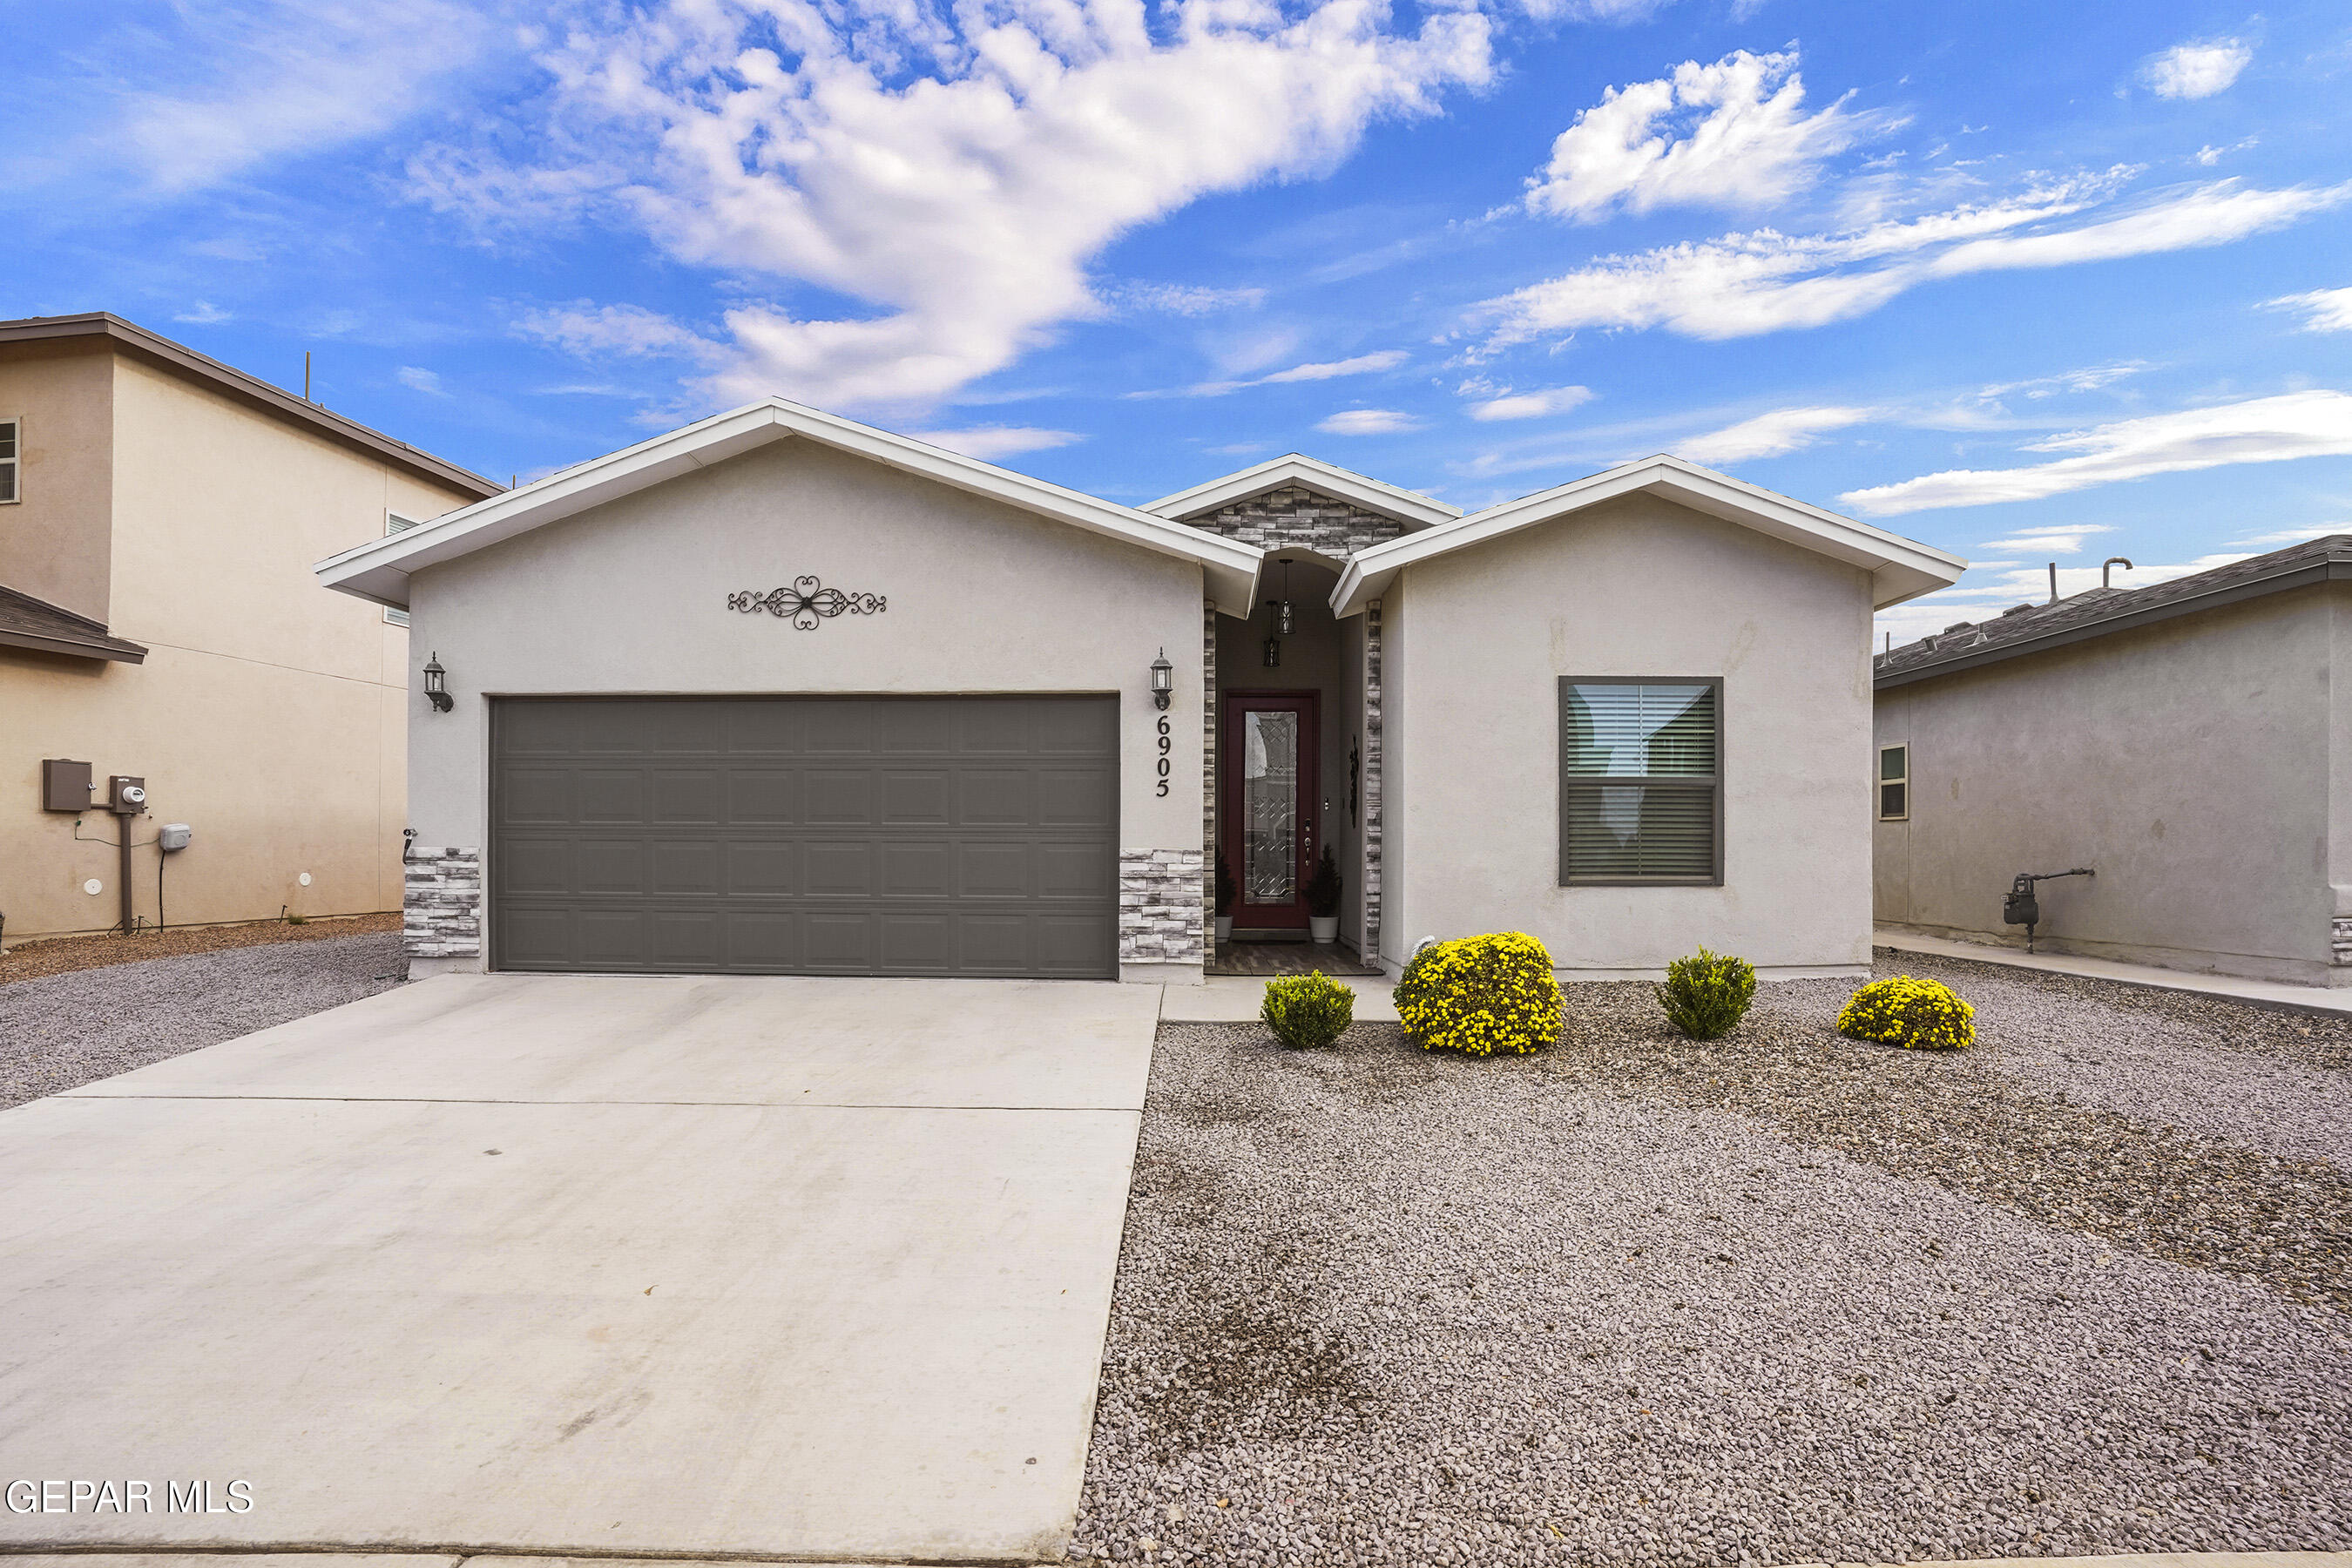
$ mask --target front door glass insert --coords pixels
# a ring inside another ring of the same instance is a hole
[[[1246,902],[1289,905],[1297,897],[1299,771],[1299,716],[1296,711],[1254,710],[1244,714],[1244,775],[1242,793],[1244,834],[1243,886]]]

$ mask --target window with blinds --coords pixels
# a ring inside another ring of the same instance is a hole
[[[1719,679],[1566,679],[1560,680],[1560,882],[1570,883],[1718,884],[1722,879],[1721,805],[1722,683]]]
[[[1883,821],[1907,820],[1908,764],[1907,744],[1880,747],[1879,786],[1879,819]]]
[[[421,525],[421,520],[413,520],[387,510],[385,534],[389,536]],[[405,627],[410,625],[410,615],[407,610],[385,607],[382,616],[385,623]]]
[[[21,438],[21,421],[14,418],[0,418],[0,503],[11,503],[20,500]]]

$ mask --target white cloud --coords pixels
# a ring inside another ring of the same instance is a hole
[[[2054,267],[2223,244],[2285,226],[2352,197],[2352,184],[2323,188],[2247,189],[2229,179],[2172,194],[2133,212],[2095,222],[2067,222],[2106,199],[2131,171],[2120,170],[2043,186],[1988,205],[1961,207],[1836,234],[1790,236],[1769,228],[1612,257],[1484,304],[1479,313],[1495,323],[1483,353],[1542,335],[1583,328],[1664,329],[1688,337],[1717,340],[1823,325],[1865,314],[1928,281],[1990,270]]]
[[[2147,370],[2149,362],[2134,360],[2116,362],[2046,376],[1984,386],[1977,395],[1979,401],[1991,402],[2004,397],[2021,395],[2029,400],[2040,400],[2064,393],[2080,393],[2096,390]]]
[[[1847,112],[1843,100],[1807,115],[1795,51],[1758,56],[1742,49],[1709,66],[1685,60],[1669,78],[1606,89],[1601,103],[1581,112],[1556,139],[1542,174],[1528,180],[1528,210],[1590,223],[1621,207],[1641,214],[1661,205],[1770,206],[1813,184],[1822,162],[1885,124],[1878,117]]]
[[[2266,308],[2297,310],[2307,313],[2302,329],[2310,332],[2352,331],[2352,287],[2318,290],[2286,296],[2265,301]]]
[[[494,19],[474,6],[434,0],[388,6],[354,0],[302,0],[298,4],[223,2],[173,9],[173,20],[190,33],[173,40],[173,65],[197,62],[194,79],[172,87],[143,86],[124,94],[113,121],[116,148],[142,170],[149,188],[166,194],[184,193],[220,182],[270,158],[309,153],[380,133],[429,102],[432,80],[472,63],[496,37]],[[146,83],[161,73],[141,70],[133,78]]]
[[[1948,471],[1844,493],[1839,500],[1868,515],[1887,516],[1933,509],[2041,499],[2095,486],[2169,472],[2318,456],[2352,455],[2352,395],[2322,389],[2137,418],[2052,437],[2025,446],[2024,451],[2072,453],[2049,463],[2008,469]]]
[[[1682,441],[1676,447],[1677,455],[1700,464],[1721,465],[1780,456],[1811,447],[1824,434],[1873,419],[1878,411],[1866,407],[1822,405],[1793,407],[1769,412],[1716,431]]]
[[[2260,551],[2268,551],[2352,531],[2352,521],[2336,521],[2262,533],[2229,542],[2232,547],[2243,547]]]
[[[1368,436],[1398,433],[1418,428],[1420,422],[1412,416],[1400,411],[1379,409],[1353,409],[1335,413],[1318,423],[1315,428],[1323,433],[1342,436]]]
[[[1301,12],[1239,0],[1184,0],[1150,11],[1139,0],[1024,0],[995,7],[821,6],[749,0],[669,0],[620,11],[611,31],[579,30],[544,61],[556,77],[543,168],[583,179],[594,195],[569,199],[640,226],[670,257],[698,266],[814,284],[862,301],[871,311],[812,316],[776,302],[749,301],[725,313],[728,358],[696,384],[700,397],[723,404],[776,392],[827,406],[928,406],[1048,340],[1057,323],[1101,312],[1087,264],[1120,236],[1207,195],[1326,170],[1349,154],[1375,119],[1433,114],[1445,89],[1491,79],[1490,18],[1474,8],[1432,7],[1411,33],[1394,32],[1379,0],[1330,0]],[[434,159],[419,160],[418,193],[429,200],[478,211],[484,194],[529,174],[473,150],[460,157],[476,186],[433,179]]]
[[[1573,385],[1519,393],[1504,389],[1472,405],[1467,411],[1472,419],[1483,422],[1506,421],[1547,416],[1568,412],[1592,400],[1597,395],[1587,386]],[[1465,391],[1472,390],[1472,384],[1465,384]]]
[[[2202,99],[2219,94],[2231,86],[2252,58],[2252,47],[2235,37],[2187,42],[2149,58],[2142,67],[2141,80],[2160,97],[2185,100]]]
[[[2194,161],[2201,166],[2210,167],[2216,165],[2221,158],[2231,153],[2249,149],[2258,144],[2260,137],[2249,136],[2229,146],[2203,145],[2194,156]]]
[[[1160,282],[1127,281],[1105,286],[1097,290],[1108,303],[1121,309],[1195,318],[1235,310],[1253,309],[1263,303],[1266,291],[1260,287],[1224,289]]]
[[[448,396],[442,387],[439,375],[429,369],[413,366],[401,366],[394,371],[395,379],[402,384],[414,390],[436,396]]]
[[[594,306],[584,300],[570,306],[526,311],[514,324],[517,332],[585,358],[617,356],[634,358],[655,356],[706,360],[724,354],[723,347],[669,317],[633,305]]]
[[[1077,433],[1040,427],[992,426],[953,430],[933,430],[910,433],[914,439],[986,462],[1026,452],[1059,447],[1085,438]]]
[[[1258,378],[1258,384],[1281,384],[1317,381],[1389,370],[1402,363],[1409,356],[1404,350],[1388,350],[1333,362],[1304,363]]]
[[[2112,525],[2079,524],[2057,526],[2049,529],[2021,531],[2001,539],[1986,542],[1979,548],[1992,552],[2061,554],[2080,553],[2086,541],[2094,536],[2116,531]]]
[[[2004,609],[2019,604],[2040,605],[2049,601],[2050,581],[2046,565],[1988,562],[1973,565],[1955,586],[1877,614],[1874,627],[1881,648],[1889,632],[1896,648],[1959,622],[1989,624]],[[2147,587],[2247,558],[2242,552],[2208,554],[2187,562],[2141,564],[2127,572],[2118,567],[2113,574],[2113,587]],[[2057,586],[2062,598],[2100,587],[2099,566],[2060,567]]]
[[[1200,383],[1176,389],[1134,391],[1124,395],[1131,400],[1172,397],[1216,397],[1260,385],[1316,382],[1385,371],[1402,363],[1409,356],[1405,350],[1386,350],[1338,361],[1302,363],[1259,376]]]
[[[200,300],[195,301],[192,309],[174,316],[173,321],[193,324],[219,324],[235,319],[231,313],[217,308],[209,301]]]

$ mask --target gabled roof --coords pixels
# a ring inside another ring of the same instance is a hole
[[[2091,589],[2052,604],[2018,605],[1983,623],[1958,623],[1943,632],[1874,658],[1874,688],[1885,689],[2231,604],[2325,582],[2352,580],[2352,534],[2338,533],[2146,587]]]
[[[700,421],[330,558],[313,568],[325,585],[385,605],[406,607],[409,574],[773,442],[802,437],[1046,517],[1203,566],[1212,600],[1232,615],[1249,613],[1263,552],[1250,546],[772,396]]]
[[[142,663],[148,650],[144,646],[110,636],[102,624],[5,586],[0,586],[0,645],[100,660]]]
[[[0,345],[93,338],[146,363],[161,366],[246,405],[261,410],[339,444],[382,459],[412,473],[478,498],[499,493],[501,488],[492,480],[362,425],[109,312],[0,321]]]
[[[1952,584],[1968,565],[1958,557],[1674,458],[1660,454],[1361,551],[1350,561],[1331,595],[1333,609],[1344,618],[1381,595],[1398,572],[1412,563],[1483,543],[1634,492],[1647,492],[1872,572],[1874,605],[1880,608]]]
[[[1204,515],[1236,502],[1287,486],[1300,486],[1324,493],[1417,529],[1450,521],[1462,515],[1457,508],[1296,452],[1253,466],[1147,504],[1141,510],[1181,521]]]

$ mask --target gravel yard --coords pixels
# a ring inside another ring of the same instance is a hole
[[[1566,1038],[1542,1057],[1481,1062],[1423,1054],[1389,1026],[1360,1025],[1331,1052],[1284,1054],[1255,1026],[1168,1026],[1156,1053],[1078,1528],[1080,1554],[1167,1563],[1785,1563],[2340,1547],[2352,1541],[2352,1024],[1989,966],[1909,958],[1879,970],[1939,975],[1977,1004],[1980,1046],[1967,1055],[1909,1054],[1834,1037],[1843,983],[1771,984],[1731,1039],[1702,1046],[1671,1036],[1643,985],[1572,986]]]
[[[403,982],[402,936],[397,931],[239,947],[86,969],[0,985],[0,1108],[11,1106],[371,995]]]

